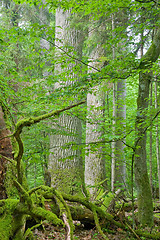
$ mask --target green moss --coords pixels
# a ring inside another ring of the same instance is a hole
[[[142,57],[140,65],[140,68],[146,68],[146,65],[148,65],[148,66],[152,64],[153,61],[154,63],[154,59],[156,55],[156,46],[153,42],[152,44],[145,55]]]
[[[7,192],[7,196],[10,198],[17,198],[19,197],[18,192],[14,185],[13,186],[13,181],[16,177],[16,165],[14,165],[10,163],[7,165],[7,169],[5,183],[5,187]]]
[[[32,118],[27,118],[25,119],[19,120],[16,125],[16,131],[20,129],[20,130],[25,126],[29,126],[33,124],[34,124],[34,119]]]
[[[37,224],[32,227],[27,229],[24,235],[24,239],[30,240],[34,240],[35,239],[32,231],[42,225],[42,223],[38,224]]]
[[[31,215],[34,216],[35,214],[35,217],[40,217],[41,219],[45,219],[52,223],[52,224],[56,225],[60,225],[64,226],[64,224],[62,220],[58,218],[55,214],[40,207],[34,207],[32,210]]]
[[[140,236],[144,237],[146,240],[146,238],[152,240],[150,239],[154,240],[153,239],[159,240],[160,238],[160,233],[159,232],[155,233],[150,233],[147,231],[145,232],[141,230],[135,230],[135,233],[139,235]]]
[[[81,196],[83,196],[82,191],[82,182],[81,173],[78,169],[74,168],[71,168],[67,169],[57,169],[59,170],[52,169],[51,174],[51,175],[55,176],[55,178],[53,182],[53,185],[55,185],[57,190],[64,193],[74,195],[78,194]]]
[[[94,220],[96,225],[97,230],[101,235],[103,238],[104,239],[109,240],[109,239],[103,232],[99,223],[99,221],[98,216],[96,210],[96,208],[92,203],[91,208],[94,216]]]
[[[0,240],[8,240],[11,235],[12,237],[13,233],[13,227],[14,221],[13,216],[12,216],[15,209],[18,203],[18,200],[12,199],[7,199],[5,200],[1,200],[0,203],[0,210],[1,214],[0,219]]]
[[[62,213],[66,213],[68,221],[70,228],[70,236],[71,240],[73,239],[73,236],[74,226],[70,210],[68,206],[64,200],[61,194],[61,193],[56,190],[55,191],[56,196],[60,202],[60,204],[61,202],[63,206],[61,208],[61,203],[60,206]],[[62,209],[64,206],[64,210]]]
[[[106,211],[110,204],[113,199],[114,199],[115,195],[113,193],[109,192],[103,199],[102,206],[101,204],[101,209],[104,211]]]
[[[13,215],[14,222],[12,227],[14,235],[14,240],[24,240],[24,233],[26,220],[26,216],[23,214],[18,214],[15,218]]]
[[[39,206],[42,207],[46,206],[45,205],[45,199],[42,194],[42,191],[40,190],[39,189],[36,193],[32,194],[32,199],[33,203],[34,203]]]
[[[138,215],[139,221],[144,227],[145,225],[152,226],[153,224],[153,206],[151,196],[151,191],[148,179],[148,177],[147,172],[146,174],[142,174],[139,176],[142,176],[138,179],[139,183],[139,186],[141,186],[137,188],[138,200],[137,199],[138,207]]]
[[[7,166],[7,170],[5,182],[5,186],[7,193],[8,198],[13,198],[11,199],[15,198],[15,199],[19,198],[19,194],[16,187],[14,186],[13,181],[17,179],[16,175],[17,175],[16,163],[15,161],[15,165],[14,165],[10,163]],[[28,190],[28,185],[27,180],[25,174],[23,161],[21,161],[21,171],[23,174],[22,173],[23,178],[22,185],[25,190]]]

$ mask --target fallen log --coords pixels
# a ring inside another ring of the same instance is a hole
[[[15,182],[15,184],[21,195],[21,200],[14,200],[8,199],[0,201],[0,224],[0,233],[0,239],[7,240],[10,238],[15,239],[19,239],[23,240],[27,235],[33,227],[32,227],[25,232],[24,227],[26,219],[25,216],[28,215],[37,221],[40,221],[46,219],[51,223],[55,225],[60,225],[65,226],[59,214],[58,217],[55,213],[50,211],[50,209],[45,209],[42,207],[37,206],[32,195],[38,190],[41,198],[51,199],[55,204],[51,209],[56,209],[56,202],[55,199],[58,199],[61,203],[57,205],[60,207],[60,212],[56,210],[57,213],[61,212],[66,226],[67,226],[68,232],[67,239],[73,239],[73,234],[71,233],[74,229],[73,225],[72,216],[76,220],[81,219],[82,221],[85,219],[90,219],[94,220],[94,223],[104,240],[109,238],[102,232],[101,227],[101,220],[103,220],[103,226],[109,226],[109,224],[113,224],[119,228],[123,229],[125,231],[129,231],[137,237],[137,239],[140,237],[144,237],[150,239],[160,239],[160,233],[151,233],[146,231],[138,230],[133,230],[125,219],[121,222],[116,221],[112,215],[108,213],[103,211],[100,207],[93,203],[87,198],[77,196],[73,196],[59,193],[54,189],[49,187],[43,186],[33,189],[29,191],[25,191],[19,183]],[[7,224],[5,228],[4,226],[5,222]],[[11,222],[8,225],[8,220]],[[75,202],[74,206],[71,205]],[[62,212],[62,208],[64,209]]]

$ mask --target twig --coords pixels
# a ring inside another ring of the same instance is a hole
[[[66,233],[65,240],[71,240],[70,233],[71,231],[70,226],[68,222],[67,217],[65,213],[63,213],[62,216],[64,222],[66,227]]]
[[[97,230],[103,238],[103,239],[108,240],[110,239],[103,233],[103,232],[99,223],[98,215],[97,214],[96,210],[92,204],[92,208],[91,206],[94,217],[94,219],[96,226]]]
[[[126,225],[130,230],[136,237],[138,240],[142,240],[140,238],[136,233],[126,221],[125,223]]]
[[[64,216],[66,223],[64,223],[68,225],[66,225],[67,229],[67,233],[66,238],[67,236],[66,240],[73,240],[73,234],[74,226],[70,210],[68,206],[64,200],[63,195],[62,197],[61,193],[56,190],[54,190],[54,193],[58,200],[61,202],[65,209],[65,211],[63,211],[63,218]]]
[[[0,156],[4,158],[11,163],[14,164],[16,162],[14,160],[9,158],[5,156],[0,153]]]
[[[15,134],[11,134],[6,136],[5,136],[1,138],[0,137],[0,141],[6,138],[14,137],[12,136]]]

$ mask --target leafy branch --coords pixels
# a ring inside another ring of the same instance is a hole
[[[37,117],[32,117],[25,119],[23,119],[17,122],[15,130],[16,131],[12,134],[13,138],[14,136],[18,145],[18,149],[14,157],[17,163],[17,167],[18,181],[21,185],[22,184],[22,180],[21,165],[21,161],[23,154],[24,150],[23,143],[21,139],[20,134],[21,134],[24,127],[28,127],[34,124],[38,123],[43,120],[54,116],[59,116],[59,114],[63,112],[71,109],[77,106],[81,105],[85,103],[85,101],[81,101],[81,102],[75,104],[59,110],[53,110],[52,112],[41,115]]]

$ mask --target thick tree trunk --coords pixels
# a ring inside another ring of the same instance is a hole
[[[86,150],[85,163],[85,182],[87,186],[90,186],[89,190],[92,195],[96,191],[95,185],[103,181],[106,177],[105,167],[104,148],[102,141],[103,139],[103,131],[102,127],[104,116],[104,93],[100,96],[99,92],[101,92],[98,87],[96,87],[93,93],[87,95],[87,104],[88,114],[86,126],[86,143],[88,146]],[[104,182],[101,187],[107,188],[106,187],[106,182]]]
[[[51,134],[50,137],[50,143],[51,153],[49,157],[49,169],[51,173],[51,185],[56,187],[60,190],[67,193],[74,194],[81,192],[81,185],[83,185],[83,165],[80,146],[82,134],[81,125],[81,121],[75,116],[67,114],[64,114],[59,117],[57,121],[53,126],[55,129],[55,135]],[[70,27],[70,19],[71,15],[69,10],[65,11],[65,12],[61,9],[57,9],[56,14],[56,32],[55,36],[56,40],[56,46],[61,47],[67,51],[68,51],[68,47],[74,47],[74,51],[77,51],[78,58],[81,58],[82,50],[82,39],[83,35],[80,31]],[[60,74],[66,71],[66,85],[72,85],[76,80],[77,82],[78,74],[73,73],[73,68],[78,64],[77,62],[73,63],[69,63],[68,66],[62,69],[62,65],[64,62],[55,65],[55,74]],[[61,57],[64,53],[58,49],[57,52],[57,57]],[[58,88],[60,86],[60,82],[56,82],[55,88]],[[68,70],[70,70],[70,74],[67,75]]]
[[[75,117],[63,114],[58,120],[58,126],[55,126],[57,133],[59,129],[59,134],[53,135],[50,136],[50,142],[52,149],[51,148],[52,154],[51,152],[50,157],[49,167],[51,174],[51,185],[66,193],[75,194],[81,191],[80,187],[82,183],[83,175],[83,165],[80,150],[78,147],[76,150],[72,148],[72,142],[80,146],[81,140],[81,124],[79,119]]]
[[[85,182],[88,187],[89,185],[89,191],[91,195],[97,191],[97,187],[100,187],[106,190],[107,186],[107,181],[103,182],[106,177],[105,164],[103,136],[104,132],[103,128],[104,120],[105,98],[105,93],[102,84],[93,88],[91,93],[87,93],[87,111],[88,117],[87,115],[86,130],[86,143],[87,145],[85,159]],[[90,60],[92,61],[90,65],[99,69],[101,69],[103,62],[100,63],[99,59],[104,56],[104,49],[98,44],[97,47],[93,49],[90,55]],[[93,72],[93,69],[89,69],[89,72]],[[92,31],[90,31],[90,35],[92,35]],[[98,184],[102,182],[104,184]]]

